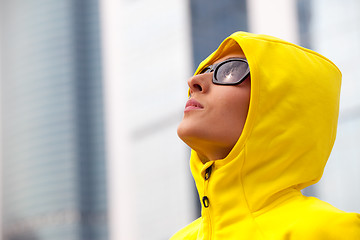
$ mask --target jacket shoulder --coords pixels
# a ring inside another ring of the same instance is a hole
[[[184,240],[184,239],[188,240],[197,239],[198,231],[199,231],[199,227],[201,223],[201,217],[200,217],[182,229],[180,230],[171,237],[170,240]]]
[[[318,216],[304,224],[297,226],[296,230],[289,235],[292,235],[290,239],[301,239],[332,240],[339,240],[343,239],[350,240],[360,240],[360,215],[356,213],[338,213],[334,214],[325,214],[322,216]]]
[[[303,239],[330,240],[334,239],[338,240],[342,239],[351,240],[360,240],[360,214],[356,213],[350,213],[342,211],[338,209],[327,203],[320,200],[315,200],[314,204],[309,207],[309,211],[304,211],[305,215],[302,219],[302,221],[298,221],[294,230],[291,234],[295,237],[289,239]]]
[[[308,240],[360,240],[360,215],[357,213],[349,213],[338,209],[330,204],[313,197],[306,197],[286,202],[286,203],[275,207],[263,214],[256,217],[256,221],[263,234],[269,239]]]

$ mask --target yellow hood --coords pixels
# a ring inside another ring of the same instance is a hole
[[[242,32],[236,32],[223,41],[219,48],[200,64],[195,74],[227,53],[227,49],[234,44],[238,44],[242,49],[249,63],[251,79],[251,94],[249,111],[243,131],[235,146],[226,158],[208,162],[203,164],[194,150],[192,150],[190,162],[192,172],[202,204],[205,196],[208,200],[208,207],[202,209],[202,217],[175,235],[173,239],[241,239],[288,239],[284,237],[294,224],[295,219],[305,211],[311,200],[302,196],[300,190],[320,180],[335,140],[339,108],[339,99],[341,80],[341,72],[331,61],[315,52],[273,37]],[[209,174],[209,166],[212,170],[210,178],[205,179],[205,173]],[[294,202],[298,202],[293,207],[287,208]],[[276,231],[274,225],[283,230]],[[273,223],[277,216],[283,216]],[[334,207],[326,205],[330,210]],[[287,219],[287,214],[293,215]]]
[[[231,171],[239,171],[239,175],[242,179],[244,194],[251,211],[256,211],[262,208],[267,201],[272,201],[273,195],[289,188],[302,189],[317,182],[321,177],[335,140],[339,108],[339,99],[341,80],[341,72],[330,60],[312,51],[270,36],[250,34],[243,32],[238,32],[225,39],[218,49],[200,64],[198,71],[226,53],[226,49],[232,44],[238,44],[242,49],[249,63],[251,79],[251,97],[249,111],[245,126],[241,136],[232,151],[225,159],[216,161],[216,168],[230,167]],[[192,152],[191,163],[194,177],[198,178],[198,168],[203,165],[197,156],[196,152]],[[234,169],[227,165],[233,165],[235,160],[240,166]]]

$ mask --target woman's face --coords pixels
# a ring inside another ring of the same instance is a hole
[[[212,83],[213,72],[196,75],[190,78],[188,81],[191,96],[185,109],[183,120],[179,125],[177,131],[178,135],[186,144],[197,152],[203,162],[211,160],[222,159],[226,157],[236,143],[242,132],[248,112],[250,97],[250,81],[249,77],[239,85],[216,85]],[[228,58],[237,57],[246,58],[239,46],[234,46],[230,54],[224,55],[212,64],[221,62]]]

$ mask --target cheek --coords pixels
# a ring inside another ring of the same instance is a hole
[[[228,116],[226,117],[231,119],[231,122],[235,122],[238,121],[247,116],[249,105],[250,96],[249,92],[245,89],[234,89],[237,90],[241,90],[239,91],[228,91],[222,94],[218,101],[218,108],[219,110],[220,108],[223,113],[223,117]]]
[[[244,89],[236,89],[239,90],[245,90],[243,91],[236,91],[228,92],[222,102],[222,107],[218,107],[221,109],[221,113],[218,114],[222,117],[222,121],[226,123],[226,127],[231,130],[226,131],[229,133],[233,133],[238,136],[241,133],[246,120],[248,111],[249,105],[250,94]]]

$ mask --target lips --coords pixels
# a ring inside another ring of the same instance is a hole
[[[185,109],[184,111],[186,112],[192,110],[204,109],[203,108],[203,106],[197,101],[194,99],[192,98],[188,100],[186,104]]]

